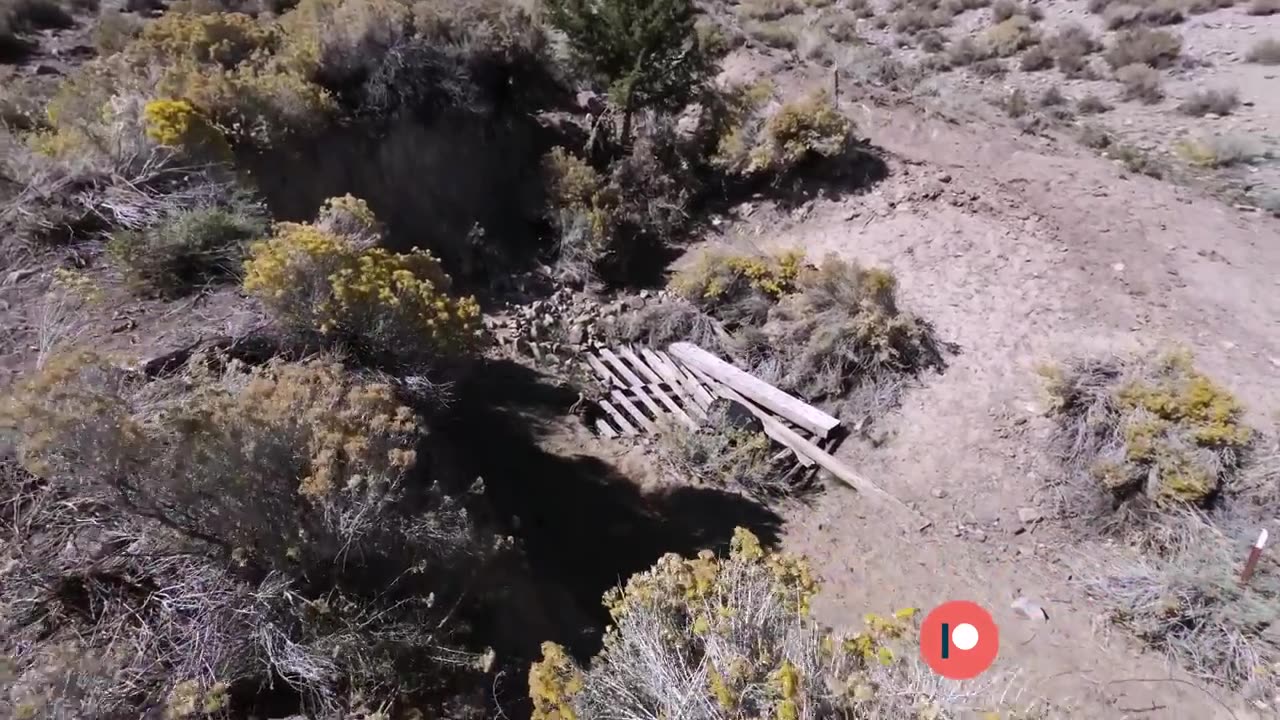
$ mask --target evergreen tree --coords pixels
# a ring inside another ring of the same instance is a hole
[[[632,116],[638,110],[649,107],[666,110],[679,110],[694,97],[714,71],[715,64],[710,54],[700,45],[694,23],[695,9],[692,0],[546,0],[549,22],[568,37],[574,62],[607,88],[612,101],[623,110],[623,140],[629,140]]]

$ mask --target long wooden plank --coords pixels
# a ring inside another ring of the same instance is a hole
[[[779,437],[781,442],[795,451],[798,456],[806,456],[847,485],[863,493],[890,501],[901,509],[919,518],[919,515],[906,506],[902,501],[888,493],[874,483],[861,476],[854,470],[790,428],[765,414],[758,414],[764,426],[771,429],[770,437]],[[725,397],[736,400],[752,410],[752,404],[730,388],[722,385],[719,390],[724,391]]]
[[[687,366],[699,368],[707,375],[771,411],[820,437],[828,437],[839,424],[838,419],[766,383],[720,359],[695,345],[685,342],[678,342],[670,345],[669,352]]]
[[[609,439],[613,439],[617,437],[617,432],[603,418],[597,417],[595,425],[598,433],[602,436]]]
[[[637,432],[616,409],[607,401],[601,400],[598,405],[607,412],[624,436],[635,436]]]
[[[611,387],[615,385],[625,387],[625,383],[614,375],[601,361],[591,354],[587,354],[586,358],[588,364],[606,386]]]
[[[623,363],[612,351],[607,348],[601,348],[599,352],[601,357],[610,367],[614,369],[623,380],[631,387],[641,386],[645,383]]]
[[[662,383],[661,377],[648,366],[645,361],[636,355],[631,348],[625,346],[618,349],[617,355],[629,363],[650,383]]]
[[[657,430],[656,426],[627,398],[619,390],[615,390],[609,395],[613,400],[619,404],[640,427],[651,433],[655,433]]]

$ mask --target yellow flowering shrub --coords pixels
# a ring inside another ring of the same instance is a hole
[[[313,224],[279,223],[272,238],[251,245],[245,268],[244,290],[258,298],[284,326],[341,340],[352,340],[405,359],[415,360],[468,349],[473,346],[481,314],[473,297],[455,298],[449,294],[450,280],[436,259],[424,249],[400,254],[364,244]]]
[[[1203,505],[1211,500],[1236,471],[1255,434],[1243,421],[1244,406],[1228,391],[1197,370],[1186,352],[1174,352],[1134,361],[1072,361],[1064,366],[1043,369],[1051,401],[1051,411],[1059,421],[1059,440],[1066,462],[1097,480],[1111,494],[1123,500],[1139,495],[1151,498],[1157,505],[1184,504]]]
[[[909,682],[910,669],[895,659],[910,646],[915,610],[902,611],[889,617],[870,615],[862,633],[839,638],[817,624],[811,616],[811,602],[820,587],[806,559],[770,551],[749,530],[736,529],[727,558],[705,550],[692,559],[669,554],[604,597],[613,622],[605,636],[602,651],[582,670],[556,644],[543,644],[543,659],[530,669],[530,689],[536,720],[601,717],[675,717],[700,695],[725,719],[790,718],[796,720],[872,716],[908,717],[937,700],[928,691]],[[874,715],[872,711],[896,710],[898,714]]]
[[[765,124],[765,140],[752,151],[748,172],[770,171],[777,172],[794,167],[811,156],[835,157],[844,153],[852,140],[853,124],[835,106],[824,91],[806,99],[786,104],[771,116]]]
[[[0,409],[0,427],[16,431],[20,459],[30,472],[46,479],[106,484],[126,494],[135,506],[149,507],[178,525],[246,552],[279,561],[326,533],[347,536],[379,518],[377,508],[395,501],[402,476],[415,464],[415,448],[421,428],[417,415],[400,402],[390,384],[362,380],[334,361],[321,358],[298,363],[278,360],[251,369],[234,362],[194,362],[183,376],[154,388],[135,383],[126,372],[92,354],[58,357],[20,384]],[[288,519],[271,515],[280,512],[283,503],[290,508]]]
[[[780,298],[795,291],[797,279],[804,264],[803,252],[792,250],[773,255],[737,255],[721,252],[708,252],[699,257],[697,261],[674,275],[667,286],[677,295],[711,312],[723,311],[735,305],[748,304],[753,297],[765,300],[763,309]]]
[[[176,12],[165,14],[145,25],[139,39],[128,46],[127,52],[132,62],[169,62],[179,59],[186,59],[201,65],[214,65],[230,70],[262,53],[269,53],[274,49],[278,38],[271,28],[243,13],[188,13]]]
[[[227,158],[230,151],[222,134],[202,113],[186,100],[158,99],[147,103],[143,110],[147,136],[160,145],[181,148],[191,154],[206,154],[214,158]]]
[[[854,124],[841,113],[825,92],[819,92],[804,99],[784,104],[765,118],[760,117],[759,106],[766,94],[762,91],[746,87],[733,96],[718,134],[718,145],[710,160],[713,166],[734,176],[785,175],[801,163],[814,157],[835,158],[845,154],[853,141]]]

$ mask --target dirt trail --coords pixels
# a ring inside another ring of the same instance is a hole
[[[819,611],[834,627],[857,627],[863,613],[969,597],[994,609],[1005,636],[996,670],[1015,674],[1027,697],[1046,696],[1075,717],[1211,718],[1260,717],[1232,700],[1233,711],[1191,684],[1132,680],[1177,677],[1158,656],[1138,652],[1117,633],[1106,647],[1092,625],[1092,604],[1069,586],[1063,559],[1080,550],[1049,522],[1017,535],[1019,507],[1048,508],[1041,479],[1053,470],[1039,453],[1048,424],[1041,415],[1036,363],[1077,352],[1142,349],[1173,341],[1193,349],[1202,367],[1242,396],[1261,425],[1280,403],[1280,222],[1258,215],[1244,215],[1198,193],[1123,172],[1108,161],[997,128],[957,125],[912,111],[850,108],[870,140],[897,156],[891,177],[866,195],[814,203],[803,219],[786,226],[760,212],[740,227],[736,242],[764,249],[800,246],[813,256],[831,252],[892,268],[901,281],[901,298],[962,348],[946,372],[907,392],[902,410],[885,422],[889,440],[880,448],[852,442],[843,451],[855,465],[905,501],[914,502],[935,524],[924,533],[894,529],[870,501],[845,491],[829,491],[812,507],[792,511],[784,545],[815,557],[827,582]],[[1052,622],[1037,626],[1016,618],[1008,605],[1018,590],[1046,604]]]

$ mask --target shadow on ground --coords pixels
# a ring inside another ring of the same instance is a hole
[[[558,641],[582,661],[597,652],[608,617],[600,602],[603,593],[670,552],[689,555],[705,548],[724,549],[737,525],[749,528],[768,544],[776,542],[781,520],[777,514],[740,495],[708,488],[677,487],[658,493],[641,493],[636,484],[605,460],[565,446],[563,437],[550,441],[552,423],[574,422],[571,409],[579,397],[576,389],[556,383],[527,368],[509,361],[490,361],[456,386],[454,408],[433,430],[439,451],[450,455],[449,463],[470,477],[483,477],[493,521],[517,539],[533,581],[527,592],[514,588],[506,604],[510,613],[491,629],[500,657],[521,659],[512,670],[500,703],[510,714],[512,698],[523,693],[527,662],[538,657],[540,641]]]

